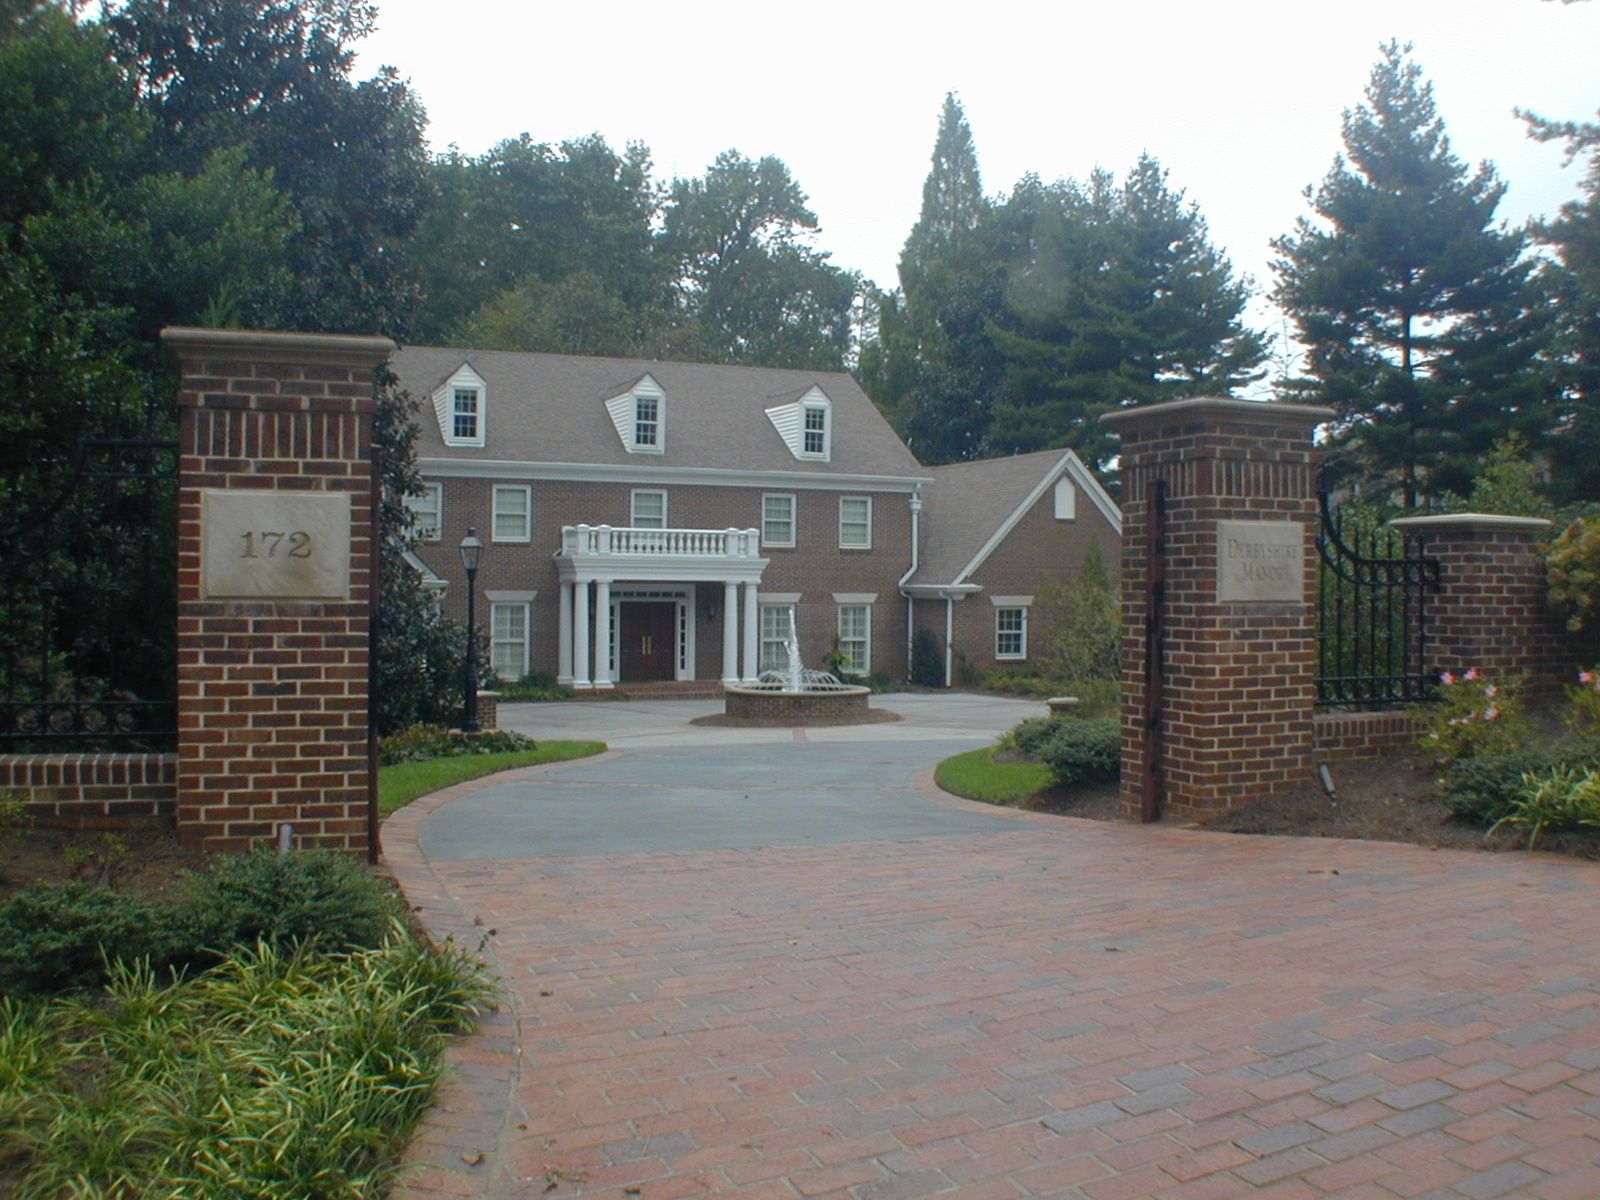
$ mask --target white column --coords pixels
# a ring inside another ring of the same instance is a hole
[[[739,678],[737,657],[738,649],[739,586],[736,581],[726,581],[723,608],[724,619],[722,653],[723,660],[722,681],[724,685],[737,682]]]
[[[748,582],[743,585],[744,590],[743,619],[744,650],[743,661],[743,679],[747,682],[755,682],[759,673],[759,624],[757,598],[757,585],[753,582]]]
[[[574,626],[573,687],[583,689],[591,688],[589,646],[590,615],[589,610],[589,584],[585,581],[579,581],[574,586],[573,620]]]
[[[610,596],[610,581],[602,580],[596,583],[596,631],[595,636],[593,681],[596,688],[608,689],[613,686],[610,669],[610,654],[612,618]]]
[[[573,678],[573,583],[563,581],[559,586],[558,665],[557,683],[563,686],[571,685]]]

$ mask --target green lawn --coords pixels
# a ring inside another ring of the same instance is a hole
[[[588,741],[546,741],[529,751],[447,757],[382,767],[379,772],[379,798],[381,815],[386,817],[415,798],[447,786],[509,769],[581,758],[600,753],[607,749],[605,743]]]
[[[999,747],[989,746],[954,756],[939,763],[935,771],[935,782],[944,790],[965,798],[1003,805],[1019,804],[1050,786],[1053,776],[1048,766],[1034,762],[1014,762],[998,763],[992,760]]]

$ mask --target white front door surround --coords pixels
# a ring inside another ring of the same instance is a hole
[[[671,600],[677,605],[676,679],[696,679],[695,612],[696,583],[722,583],[723,684],[755,680],[757,673],[756,595],[767,560],[759,556],[759,530],[640,529],[582,525],[563,527],[562,549],[555,554],[560,582],[558,682],[575,690],[608,690],[618,683],[616,637],[620,604],[627,599]],[[736,652],[742,641],[743,662]]]

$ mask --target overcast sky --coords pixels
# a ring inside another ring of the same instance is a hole
[[[1553,211],[1576,194],[1579,167],[1563,168],[1560,149],[1530,142],[1511,110],[1518,105],[1554,118],[1592,118],[1600,104],[1600,0],[1563,4],[1548,0],[1068,0],[1030,4],[820,0],[798,5],[693,1],[680,5],[512,0],[379,0],[379,31],[361,47],[360,74],[389,63],[412,82],[428,112],[430,144],[475,153],[519,132],[550,143],[597,131],[617,147],[636,139],[651,147],[659,178],[699,174],[724,148],[782,157],[807,193],[823,227],[816,243],[838,264],[894,287],[900,249],[917,213],[943,95],[955,90],[972,126],[987,192],[1007,191],[1023,173],[1082,178],[1099,164],[1123,173],[1143,149],[1156,155],[1203,213],[1237,269],[1270,287],[1270,242],[1306,210],[1302,189],[1324,175],[1338,149],[1341,110],[1358,103],[1381,41],[1413,41],[1459,158],[1492,161],[1510,187],[1500,212],[1511,222]]]

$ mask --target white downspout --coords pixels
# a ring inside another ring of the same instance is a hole
[[[905,585],[918,569],[919,527],[919,517],[922,506],[919,488],[912,493],[909,501],[911,518],[911,552],[910,565],[897,584],[905,596],[907,607],[906,662],[906,681],[910,683],[912,667],[914,612],[914,599],[904,592]]]
[[[946,604],[945,640],[946,647],[945,662],[945,686],[948,690],[952,685],[953,651],[952,643],[953,627],[953,611],[954,595],[947,594],[945,598]]]

